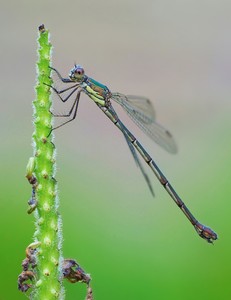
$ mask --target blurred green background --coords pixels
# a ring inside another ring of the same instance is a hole
[[[88,75],[105,84],[113,91],[147,96],[151,99],[157,112],[157,120],[173,133],[179,148],[177,155],[170,155],[149,140],[121,113],[121,118],[138,137],[152,155],[190,209],[200,221],[212,227],[220,236],[213,246],[200,239],[192,227],[158,182],[151,172],[147,171],[153,182],[156,195],[153,199],[139,171],[136,167],[121,133],[86,96],[82,96],[77,120],[55,132],[57,153],[57,175],[64,236],[63,248],[65,257],[76,258],[83,268],[91,274],[95,299],[156,299],[161,300],[182,299],[231,299],[230,277],[231,273],[230,255],[231,251],[230,229],[231,219],[231,180],[230,101],[231,57],[230,20],[231,2],[223,0],[172,0],[62,1],[9,1],[1,2],[0,18],[1,60],[1,107],[0,112],[1,147],[0,216],[1,245],[0,300],[27,299],[17,289],[17,277],[21,270],[21,262],[25,255],[25,248],[32,240],[34,228],[34,218],[26,214],[31,188],[25,178],[25,165],[32,154],[31,137],[33,131],[31,102],[34,98],[37,27],[43,23],[50,31],[53,48],[53,64],[65,77],[75,62],[82,65]],[[66,300],[85,299],[85,286],[80,284],[73,285],[66,283]],[[62,105],[59,112],[63,112],[67,109]]]

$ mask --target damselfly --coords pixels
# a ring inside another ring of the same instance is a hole
[[[50,86],[63,103],[67,101],[74,95],[73,103],[68,114],[56,115],[54,116],[69,117],[67,121],[52,129],[55,129],[75,119],[77,114],[78,107],[80,96],[82,92],[89,96],[111,121],[120,129],[124,136],[135,161],[142,173],[152,194],[154,194],[150,181],[142,166],[137,154],[138,152],[151,169],[159,181],[168,193],[185,215],[194,227],[200,237],[201,237],[210,243],[217,239],[217,234],[211,229],[200,223],[192,214],[178,195],[172,186],[156,164],[154,160],[135,137],[120,120],[112,105],[111,101],[114,101],[122,106],[122,107],[133,121],[154,141],[168,151],[173,153],[176,152],[176,145],[172,136],[169,132],[157,123],[156,124],[154,110],[150,101],[143,97],[131,96],[127,96],[120,93],[113,93],[104,85],[87,76],[80,65],[75,65],[70,71],[69,78],[63,78],[57,70],[53,68],[51,68],[57,75],[62,82],[72,84],[65,89],[59,90],[52,86]],[[61,96],[67,93],[67,96],[63,97]]]

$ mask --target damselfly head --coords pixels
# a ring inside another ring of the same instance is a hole
[[[69,78],[74,81],[79,81],[80,83],[83,79],[84,75],[84,69],[79,65],[75,65],[74,68],[71,69],[69,74]]]

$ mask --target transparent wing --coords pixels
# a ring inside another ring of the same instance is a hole
[[[177,147],[173,137],[170,132],[160,125],[155,121],[155,112],[151,103],[149,99],[142,97],[136,96],[132,96],[128,95],[128,96],[118,93],[113,93],[111,99],[118,103],[122,107],[137,126],[147,135],[154,141],[166,150],[171,153],[177,153]]]
[[[126,112],[130,115],[130,114],[139,121],[145,124],[149,124],[154,122],[155,120],[155,112],[153,107],[149,99],[143,97],[128,95],[126,96],[122,94],[118,93],[113,93],[112,95],[112,99],[114,100],[124,108]]]

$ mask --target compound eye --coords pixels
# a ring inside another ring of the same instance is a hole
[[[78,66],[76,66],[75,70],[75,74],[78,76],[83,76],[84,74],[84,69],[82,67]]]
[[[79,65],[75,65],[73,69],[71,69],[69,76],[69,78],[73,81],[81,82],[84,77],[84,69]]]

